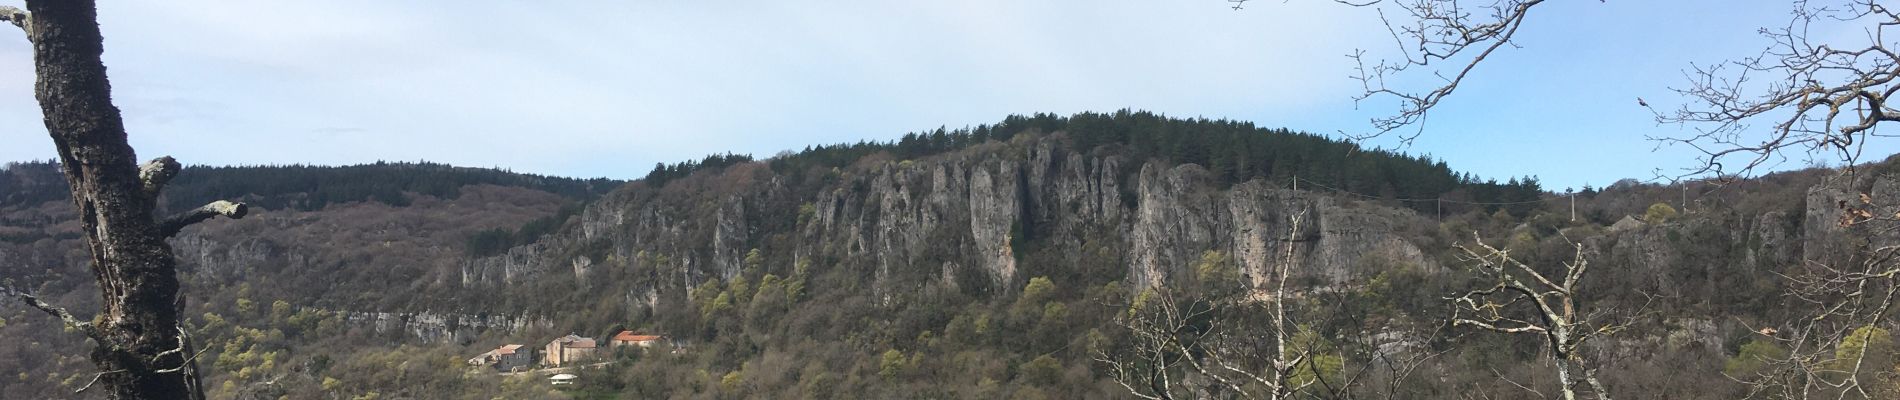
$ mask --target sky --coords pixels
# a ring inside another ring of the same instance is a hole
[[[1394,44],[1373,10],[1318,0],[1256,1],[1237,11],[1222,1],[1053,0],[718,2],[644,1],[224,1],[104,1],[99,12],[115,99],[141,158],[171,155],[190,165],[340,164],[421,160],[562,176],[638,179],[655,165],[724,152],[770,155],[815,144],[895,139],[907,132],[999,122],[1006,115],[1142,109],[1180,117],[1226,118],[1323,134],[1369,131],[1368,119],[1397,110],[1390,98],[1354,103],[1360,83],[1350,78],[1354,49],[1390,55]],[[1605,185],[1623,178],[1647,179],[1695,165],[1694,152],[1645,139],[1687,133],[1686,126],[1658,125],[1636,98],[1671,109],[1688,67],[1757,53],[1767,44],[1755,30],[1787,23],[1788,0],[1554,1],[1536,8],[1515,43],[1483,63],[1457,92],[1434,110],[1421,135],[1408,146],[1388,136],[1364,144],[1432,156],[1482,177],[1538,176],[1548,189]],[[0,162],[55,158],[34,99],[31,48],[18,30],[0,29]],[[1874,160],[1900,149],[1888,142],[1867,150]],[[1809,165],[1797,154],[1783,168]]]

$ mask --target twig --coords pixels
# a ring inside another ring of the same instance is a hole
[[[0,292],[8,293],[18,298],[28,305],[42,311],[59,319],[68,327],[79,331],[94,340],[104,343],[103,338],[90,322],[80,320],[64,308],[48,304],[32,294],[12,288],[10,281],[5,285],[0,285]]]
[[[107,371],[95,373],[95,374],[86,384],[75,390],[73,393],[78,394],[90,388],[96,383],[105,375],[113,373],[120,373],[128,371],[120,368],[120,370]]]

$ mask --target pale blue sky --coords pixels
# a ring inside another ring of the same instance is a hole
[[[654,2],[302,1],[232,2],[104,2],[100,11],[115,97],[142,158],[170,154],[189,164],[341,164],[388,160],[425,160],[565,176],[637,178],[654,165],[728,151],[764,156],[813,144],[893,139],[909,131],[990,123],[1012,114],[1143,109],[1184,117],[1231,118],[1319,133],[1366,130],[1366,117],[1393,111],[1390,100],[1353,106],[1349,53],[1358,47],[1387,52],[1393,44],[1373,13],[1320,0],[1259,1],[1238,12],[1219,1],[962,1]],[[1456,168],[1490,177],[1538,175],[1552,190],[1674,171],[1694,161],[1686,148],[1656,148],[1644,136],[1679,134],[1680,126],[1657,126],[1635,100],[1639,95],[1661,108],[1676,104],[1667,87],[1681,83],[1687,65],[1756,53],[1764,44],[1756,28],[1786,23],[1787,0],[1557,1],[1538,7],[1513,49],[1499,53],[1438,110],[1409,152],[1433,154]],[[0,32],[0,161],[47,159],[54,155],[33,99],[30,48],[17,31]],[[1869,151],[1876,160],[1897,147],[1888,144]]]

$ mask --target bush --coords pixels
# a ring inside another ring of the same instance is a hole
[[[902,352],[898,350],[892,349],[885,352],[881,355],[879,375],[886,379],[894,379],[903,373],[907,360]]]
[[[1853,371],[1856,365],[1860,366],[1859,370],[1872,372],[1883,371],[1894,365],[1895,344],[1889,331],[1885,329],[1869,325],[1858,328],[1840,342],[1835,353],[1835,369],[1843,371]]]
[[[1738,354],[1724,362],[1723,372],[1731,376],[1744,378],[1751,377],[1765,370],[1772,361],[1787,358],[1788,351],[1772,341],[1759,338],[1754,338],[1742,346]]]
[[[1666,203],[1658,202],[1648,207],[1644,217],[1644,222],[1655,223],[1662,223],[1674,218],[1678,213],[1675,208]]]
[[[1030,384],[1041,386],[1051,385],[1058,382],[1063,369],[1062,364],[1054,358],[1045,354],[1038,357],[1022,365],[1019,369],[1021,377]]]

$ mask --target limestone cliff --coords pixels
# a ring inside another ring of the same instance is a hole
[[[1045,268],[1084,268],[1081,263],[1111,260],[1127,281],[1159,286],[1180,278],[1205,251],[1231,254],[1243,275],[1262,283],[1290,242],[1295,256],[1291,270],[1300,276],[1336,283],[1377,274],[1376,266],[1403,263],[1434,270],[1437,263],[1404,234],[1403,226],[1431,226],[1431,222],[1409,211],[1281,188],[1277,183],[1258,180],[1222,187],[1201,166],[1153,161],[1132,164],[1116,154],[1078,154],[1059,144],[1060,135],[991,143],[915,160],[873,160],[826,173],[820,182],[797,182],[762,163],[737,166],[656,187],[635,183],[592,204],[568,232],[547,239],[564,250],[544,251],[532,246],[464,263],[463,284],[472,287],[515,284],[513,277],[561,270],[589,252],[575,250],[594,245],[594,268],[651,270],[631,285],[667,291],[693,286],[714,278],[730,278],[744,270],[752,251],[776,252],[861,269],[876,290],[898,289],[933,281],[980,291],[1006,291],[1024,281],[1024,251],[1058,254],[1108,253],[1100,257],[1049,257]],[[1302,218],[1298,232],[1289,232],[1295,216]]]

